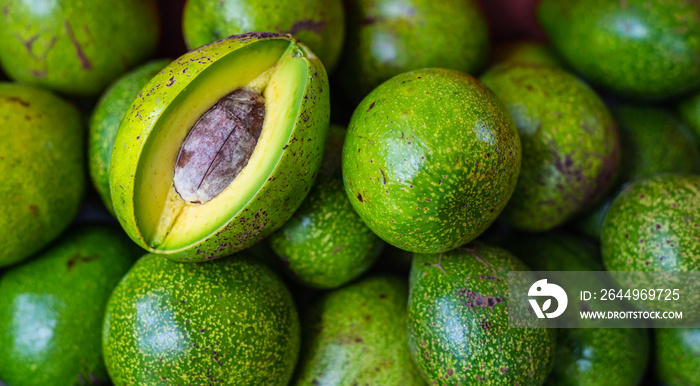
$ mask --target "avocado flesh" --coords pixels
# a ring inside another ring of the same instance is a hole
[[[252,199],[271,174],[282,156],[285,145],[289,140],[296,121],[304,94],[308,72],[303,52],[296,44],[285,41],[266,41],[254,43],[235,51],[211,65],[208,71],[200,75],[173,101],[154,126],[153,132],[145,146],[137,170],[135,192],[135,212],[140,231],[145,241],[153,250],[174,253],[214,233],[222,227]],[[246,165],[229,185],[215,197],[203,204],[190,203],[183,200],[173,187],[174,168],[180,148],[190,130],[201,116],[220,99],[232,92],[242,88],[260,93],[265,100],[265,119],[257,144]]]

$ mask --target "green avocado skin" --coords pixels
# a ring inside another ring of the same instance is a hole
[[[506,62],[512,62],[545,65],[559,67],[563,67],[561,60],[551,49],[550,47],[533,41],[518,41],[501,44],[495,47],[491,56],[491,65],[497,65]]]
[[[667,329],[655,329],[656,349],[656,365],[658,377],[665,385],[672,386],[687,386],[700,384],[700,329],[680,329],[671,328]]]
[[[111,292],[136,259],[138,250],[121,230],[112,227],[91,225],[73,230],[49,249],[27,263],[6,271],[0,280],[0,365],[0,377],[10,385],[17,386],[27,385],[48,386],[97,385],[108,380],[102,356],[101,336],[104,312]]]
[[[660,109],[647,107],[625,106],[616,106],[612,111],[620,133],[621,152],[620,181],[624,183],[661,173],[700,173],[700,149],[697,141],[688,127],[672,114]]]
[[[442,254],[414,254],[410,276],[408,308],[409,346],[412,355],[428,383],[439,385],[460,385],[478,381],[485,384],[502,385],[524,385],[543,384],[552,369],[555,345],[555,330],[544,328],[508,328],[508,272],[529,270],[522,262],[506,250],[478,243]]]
[[[280,279],[254,256],[244,253],[206,263],[183,264],[151,253],[142,258],[121,281],[110,298],[104,320],[103,341],[104,358],[112,381],[117,385],[200,385],[220,383],[230,385],[285,385],[289,382],[298,356],[300,341],[300,328],[297,312],[290,293]]]
[[[133,101],[137,97],[139,92],[153,76],[169,64],[170,60],[165,59],[148,62],[115,81],[101,97],[94,110],[90,119],[88,135],[88,163],[91,179],[108,211],[114,215],[109,184],[109,168],[114,140],[121,121]]]
[[[389,80],[369,94],[357,107],[352,117],[343,149],[342,165],[346,191],[354,208],[370,229],[390,244],[407,251],[423,253],[438,253],[453,249],[475,238],[495,220],[512,194],[520,168],[520,142],[513,122],[504,105],[483,83],[468,75],[454,70],[424,69],[404,73]]]
[[[675,96],[700,85],[700,25],[697,21],[700,17],[700,4],[694,1],[662,0],[657,1],[637,0],[542,0],[538,7],[538,18],[552,45],[572,68],[592,82],[623,96],[648,100],[657,100]]]
[[[360,100],[378,85],[394,76],[410,70],[432,67],[448,68],[476,75],[487,62],[490,44],[486,19],[477,0],[446,0],[437,2],[428,0],[353,0],[347,2],[348,28],[344,50],[338,73],[343,91],[355,102]]]
[[[78,96],[96,96],[111,82],[133,66],[148,58],[154,53],[159,37],[160,23],[155,0],[104,0],[100,1],[66,0],[39,3],[16,0],[0,0],[0,20],[3,27],[0,31],[0,63],[9,77],[19,82],[37,85],[66,94]]]
[[[0,192],[0,268],[20,261],[35,253],[57,237],[69,224],[78,211],[84,191],[86,177],[84,171],[84,133],[80,113],[72,106],[49,92],[31,86],[0,82],[0,163],[0,175],[2,179]]]
[[[696,134],[696,138],[700,138],[700,92],[698,92],[681,101],[679,105],[677,106],[677,110],[681,118]]]
[[[697,140],[691,131],[679,119],[669,112],[656,108],[627,105],[615,106],[611,111],[616,121],[620,137],[621,157],[617,181],[623,184],[642,178],[650,177],[656,174],[673,172],[682,173],[700,173],[700,148]],[[595,239],[599,240],[605,215],[616,194],[605,198],[591,211],[575,221],[574,226],[584,234]]]
[[[518,183],[511,199],[500,218],[508,224],[517,228],[530,231],[545,231],[560,225],[585,208],[593,204],[603,195],[613,182],[619,161],[617,133],[613,119],[604,104],[594,91],[574,76],[559,68],[525,63],[505,63],[490,70],[480,78],[504,103],[510,112],[520,135],[522,146],[522,165]]]
[[[308,308],[302,317],[303,335],[302,352],[293,384],[304,385],[425,385],[424,381],[411,358],[406,340],[407,328],[406,304],[408,295],[408,287],[405,279],[391,276],[374,276],[326,294]]]
[[[341,54],[345,31],[345,17],[341,0],[292,0],[269,2],[238,0],[210,1],[205,0],[187,0],[183,15],[183,34],[188,49],[193,50],[201,46],[230,36],[251,32],[269,32],[294,34],[320,58],[328,72],[332,73],[338,62]]]
[[[649,341],[646,329],[604,328],[566,328],[557,330],[557,346],[553,369],[546,383],[547,385],[596,386],[633,386],[638,384],[645,372],[649,354]],[[507,248],[518,256],[535,271],[601,271],[602,267],[599,261],[597,245],[586,240],[562,233],[548,233],[543,235],[519,235],[508,240]]]
[[[370,268],[381,252],[384,242],[371,231],[353,209],[345,192],[342,177],[338,176],[325,181],[318,182],[309,194],[302,205],[285,225],[270,236],[269,240],[273,249],[283,260],[296,279],[311,287],[318,288],[333,288],[338,287],[354,279]]]
[[[609,209],[604,221],[601,238],[602,257],[606,269],[610,271],[693,271],[700,270],[700,244],[698,240],[700,231],[700,175],[663,174],[639,180],[631,184],[617,196]]]

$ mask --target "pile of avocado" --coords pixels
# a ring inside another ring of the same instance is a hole
[[[523,11],[503,2],[501,18],[484,12],[483,0],[316,0],[265,2],[250,0],[102,0],[0,1],[0,386],[144,385],[636,385],[641,384],[700,385],[700,328],[670,329],[556,328],[509,328],[509,271],[700,271],[700,2],[685,0],[544,0],[523,2],[541,30],[504,37],[496,21]]]

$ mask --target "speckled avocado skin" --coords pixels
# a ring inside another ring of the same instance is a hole
[[[663,174],[639,180],[629,186],[616,198],[608,211],[604,223],[601,237],[602,257],[607,270],[616,271],[695,271],[700,270],[700,205],[700,175]]]
[[[29,262],[6,271],[0,280],[0,342],[0,377],[10,385],[20,386],[24,385],[63,386],[104,384],[108,379],[102,356],[101,338],[103,317],[108,299],[113,289],[135,260],[139,251],[118,228],[91,225],[75,229],[50,248]]]
[[[0,63],[8,76],[19,82],[37,85],[66,94],[81,96],[96,96],[111,82],[133,66],[154,54],[159,37],[160,23],[155,0],[104,0],[98,1],[76,0],[65,0],[39,3],[16,0],[0,0],[0,24],[4,25],[0,32]]]
[[[476,75],[486,63],[490,46],[486,18],[477,0],[447,0],[438,2],[427,0],[352,0],[347,2],[348,30],[339,72],[342,89],[353,101],[359,101],[378,85],[394,76],[410,70],[431,67],[449,68]]]
[[[555,330],[543,328],[507,328],[509,300],[507,277],[509,271],[529,270],[521,261],[505,250],[477,243],[470,246],[442,254],[415,254],[410,275],[410,289],[408,305],[409,335],[409,346],[413,357],[428,383],[439,385],[457,385],[477,383],[497,385],[536,385],[544,383],[552,368],[554,358]]]
[[[297,312],[289,292],[280,279],[254,256],[242,254],[206,263],[185,264],[171,261],[157,255],[150,254],[142,258],[121,281],[110,298],[104,322],[103,342],[104,358],[112,381],[118,385],[201,385],[216,384],[239,385],[286,385],[290,380],[298,355],[300,340],[300,330]]]
[[[614,386],[633,386],[638,384],[645,372],[649,354],[649,342],[647,329],[604,328],[566,328],[557,330],[557,346],[553,369],[546,383],[547,385]],[[565,234],[557,233],[549,233],[541,235],[521,235],[508,239],[504,246],[517,255],[534,270],[543,271],[601,271],[602,267],[599,261],[597,245],[586,240]]]
[[[659,379],[666,385],[671,386],[684,386],[700,384],[700,329],[678,329],[671,328],[667,329],[655,329],[656,348],[656,367]]]
[[[613,182],[619,159],[617,134],[614,122],[608,110],[595,92],[574,76],[556,67],[524,63],[505,63],[490,70],[480,78],[504,103],[513,117],[522,142],[522,164],[520,176],[512,198],[501,216],[502,220],[512,226],[529,231],[545,231],[562,224],[583,209],[593,204],[603,195]]]
[[[320,182],[313,188],[302,205],[286,224],[270,236],[270,244],[274,250],[283,260],[296,279],[309,286],[316,288],[334,288],[342,285],[357,277],[370,268],[381,252],[384,242],[371,231],[353,209],[345,192],[342,177],[338,176],[325,181]]]
[[[697,138],[700,138],[700,92],[692,95],[680,102],[677,108],[679,114],[681,118],[695,133]]]
[[[183,33],[187,47],[191,50],[229,36],[251,32],[272,32],[293,34],[308,46],[321,60],[330,74],[336,66],[342,50],[345,31],[345,20],[343,7],[340,0],[298,0],[276,1],[271,3],[242,0],[209,1],[205,0],[187,0],[183,15]]]
[[[102,95],[91,116],[88,134],[88,164],[91,178],[103,202],[110,213],[114,214],[109,185],[109,168],[114,140],[121,121],[129,107],[140,91],[152,77],[170,63],[170,60],[163,59],[149,62],[120,78]]]
[[[453,249],[475,238],[494,221],[512,194],[520,168],[520,141],[513,122],[504,105],[483,83],[468,75],[457,71],[441,69],[424,69],[404,73],[384,83],[367,96],[356,109],[352,117],[343,150],[342,165],[346,191],[354,208],[370,229],[390,244],[412,252],[437,253]]]
[[[86,177],[84,171],[84,131],[79,112],[72,106],[49,92],[30,86],[0,82],[0,166],[0,214],[0,268],[22,260],[38,251],[59,235],[68,225],[78,211],[83,194]]]
[[[375,276],[326,294],[309,307],[303,314],[304,337],[299,365],[293,384],[304,385],[425,385],[424,381],[411,358],[406,339],[407,328],[406,309],[408,290],[406,280],[391,276]]]
[[[538,7],[538,18],[553,46],[573,69],[595,84],[602,86],[620,95],[641,99],[661,99],[675,96],[700,85],[700,22],[700,5],[697,1],[669,0],[648,1],[644,0],[542,0]]]
[[[700,148],[698,142],[692,133],[679,119],[669,112],[658,108],[627,105],[615,106],[611,111],[616,121],[620,138],[621,158],[618,176],[618,183],[625,184],[640,178],[650,177],[656,174],[672,172],[685,173],[700,173]],[[604,218],[610,205],[619,190],[604,199],[591,211],[575,221],[574,226],[584,234],[595,239],[600,239]]]

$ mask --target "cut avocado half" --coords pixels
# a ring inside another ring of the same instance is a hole
[[[288,35],[253,33],[228,38],[183,55],[150,81],[134,101],[122,122],[115,141],[110,169],[110,183],[117,217],[131,238],[149,251],[180,261],[201,261],[225,256],[250,246],[282,225],[294,212],[306,196],[319,168],[328,127],[330,109],[327,76],[322,64],[310,50]]]

